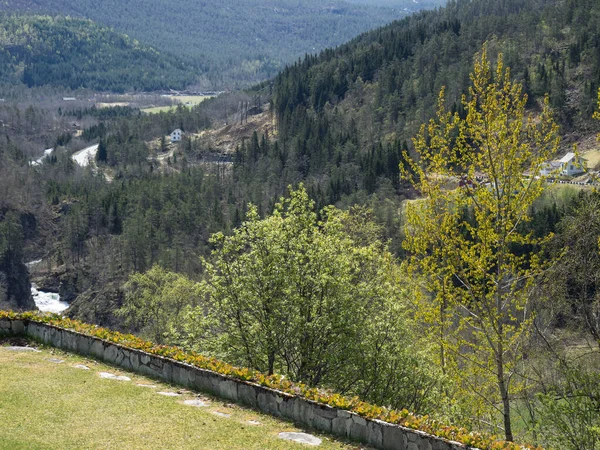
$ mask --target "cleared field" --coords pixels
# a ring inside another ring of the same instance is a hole
[[[581,154],[582,158],[583,158],[587,161],[587,165],[589,169],[594,169],[600,162],[600,150],[591,150]]]
[[[130,103],[128,102],[113,102],[111,103],[96,103],[96,107],[99,108],[122,107],[126,107],[130,105]]]
[[[156,114],[162,112],[167,112],[176,109],[177,106],[163,106],[159,107],[156,107],[142,108],[141,111],[150,114]]]
[[[175,100],[178,101],[183,104],[190,103],[193,105],[198,104],[205,100],[209,98],[212,98],[213,96],[200,95],[194,96],[187,96],[183,95],[185,96],[177,96],[171,97]]]
[[[0,449],[186,449],[296,449],[309,448],[305,445],[280,439],[278,433],[302,431],[290,424],[239,406],[226,403],[214,398],[179,389],[99,363],[53,349],[44,349],[40,352],[16,352],[0,345],[0,445]],[[356,447],[321,436],[321,449],[351,449]],[[131,379],[101,378],[102,372]],[[185,400],[195,400],[199,406],[186,405]],[[178,393],[171,397],[159,394],[159,392]]]
[[[212,96],[204,96],[201,95],[197,96],[169,96],[170,99],[177,103],[182,104],[186,106],[194,106],[200,103],[209,98],[212,98]],[[169,111],[177,108],[178,105],[173,105],[171,106],[163,106],[143,108],[140,110],[149,114]]]

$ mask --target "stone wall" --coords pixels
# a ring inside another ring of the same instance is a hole
[[[470,448],[462,444],[445,440],[420,432],[377,420],[365,419],[351,412],[334,408],[255,384],[235,379],[207,370],[138,350],[130,349],[117,344],[76,332],[33,321],[11,320],[0,319],[0,334],[11,335],[23,335],[42,343],[86,356],[156,379],[213,395],[254,408],[271,415],[292,421],[297,424],[342,437],[368,444],[378,449],[393,450],[462,450]]]

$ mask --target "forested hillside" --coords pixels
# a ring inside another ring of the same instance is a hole
[[[458,0],[439,12],[424,12],[362,36],[336,50],[327,50],[317,57],[307,57],[300,63],[286,69],[275,80],[273,108],[279,119],[280,132],[286,137],[302,134],[304,118],[309,114],[312,125],[315,119],[308,111],[313,111],[321,124],[340,116],[348,128],[354,122],[364,143],[398,139],[409,140],[419,125],[432,116],[440,87],[447,86],[446,94],[450,104],[457,108],[460,97],[468,85],[472,56],[486,40],[494,52],[503,52],[506,64],[513,69],[513,76],[523,82],[531,106],[547,92],[565,131],[584,128],[590,123],[600,76],[599,34],[598,27],[600,7],[595,1],[559,2],[549,0],[500,2],[488,0],[474,2]],[[343,140],[333,139],[343,145],[344,133],[336,126],[330,128]]]
[[[349,3],[353,3],[365,5],[381,6],[396,7],[404,7],[403,3],[398,0],[348,0]],[[446,0],[413,0],[413,5],[417,5],[423,9],[433,9],[436,7],[443,6],[446,4]]]
[[[251,90],[223,95],[195,106],[147,116],[129,107],[45,110],[0,103],[4,134],[0,139],[0,230],[16,237],[12,246],[0,240],[0,256],[6,261],[0,273],[26,273],[25,261],[41,259],[30,271],[41,288],[59,292],[71,305],[67,315],[202,351],[234,363],[367,399],[520,441],[568,450],[599,449],[599,341],[600,199],[593,186],[551,185],[535,175],[544,163],[583,141],[596,151],[600,78],[600,4],[594,0],[459,0],[438,11],[423,12],[362,35],[343,46],[306,57]],[[31,167],[26,146],[34,140],[33,130],[41,130],[56,149],[38,165]],[[74,162],[72,153],[98,143],[97,158],[84,168]],[[0,277],[0,297],[15,303],[16,277]],[[181,143],[169,143],[167,134],[177,127],[185,133]],[[516,448],[488,442],[484,448]],[[83,126],[75,132],[71,123],[75,117]]]
[[[18,0],[0,3],[0,10],[41,12],[90,19],[119,31],[168,53],[191,58],[206,67],[204,86],[221,88],[239,84],[245,85],[274,76],[286,64],[308,53],[315,53],[327,47],[339,45],[365,31],[406,16],[410,12],[439,3],[430,1],[417,3],[412,0],[398,0],[389,8],[351,4],[341,0],[323,2],[319,0],[262,0],[258,1],[236,0],[217,1],[131,0],[125,2],[117,0],[104,1],[82,0],[75,2],[67,0]]]
[[[248,159],[246,165],[248,173],[255,173],[253,166],[271,165],[267,173],[281,173],[283,178],[273,182],[283,186],[299,178],[308,179],[319,204],[336,203],[361,191],[371,194],[398,188],[398,164],[402,148],[407,148],[418,127],[434,115],[438,93],[446,85],[446,97],[452,111],[460,111],[459,98],[467,89],[473,56],[485,41],[489,41],[490,53],[503,52],[514,77],[522,82],[529,97],[529,107],[535,109],[544,94],[549,92],[551,104],[564,133],[575,139],[599,128],[591,119],[600,78],[599,28],[600,6],[596,1],[558,2],[550,0],[501,2],[482,0],[478,1],[454,1],[438,12],[424,12],[362,36],[336,50],[327,50],[318,56],[307,56],[302,61],[287,68],[274,80],[271,108],[277,119],[279,155],[268,154]]]
[[[197,81],[201,72],[198,66],[185,63],[175,57],[165,55],[126,36],[95,24],[88,20],[39,16],[0,14],[0,83],[11,84],[23,84],[29,87],[49,85],[71,89],[86,88],[95,90],[119,92],[137,90],[148,91],[173,88],[181,89]]]

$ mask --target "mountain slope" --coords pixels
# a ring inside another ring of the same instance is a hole
[[[30,87],[46,85],[60,86],[73,89],[84,88],[121,92],[128,90],[153,90],[173,88],[182,88],[196,80],[199,69],[170,56],[166,56],[149,47],[144,47],[136,41],[87,20],[24,15],[0,15],[0,80],[6,84],[23,83]]]
[[[437,12],[425,12],[366,34],[335,50],[327,50],[318,57],[310,58],[285,70],[275,81],[275,110],[286,126],[285,115],[300,106],[321,110],[326,103],[335,104],[358,95],[353,85],[360,79],[376,89],[378,98],[374,109],[382,107],[389,120],[389,131],[401,131],[395,124],[405,125],[413,121],[421,123],[430,116],[441,86],[448,86],[450,100],[456,101],[467,86],[473,55],[487,39],[493,51],[504,51],[506,62],[534,98],[549,92],[554,106],[562,115],[565,123],[590,117],[600,74],[599,41],[600,5],[593,1],[511,0],[502,2],[487,0],[468,1],[460,0]],[[406,131],[415,131],[410,125]]]
[[[187,0],[182,2],[174,0],[104,0],[100,2],[92,0],[12,0],[0,5],[0,9],[11,11],[28,11],[84,17],[114,28],[161,50],[200,61],[210,69],[208,75],[211,82],[221,86],[261,80],[274,75],[287,63],[301,56],[343,43],[360,33],[405,16],[410,12],[439,4],[440,0],[436,0],[416,3],[412,0],[397,0],[391,9],[352,4],[339,0],[269,0],[250,1],[246,0]]]
[[[290,160],[303,176],[318,179],[325,199],[335,202],[361,188],[374,193],[381,185],[380,178],[396,178],[397,149],[411,140],[420,125],[433,116],[441,87],[445,85],[448,105],[455,110],[460,107],[459,100],[468,87],[473,56],[487,40],[491,53],[504,52],[506,64],[513,69],[513,76],[523,83],[533,109],[547,91],[564,133],[579,135],[591,134],[598,129],[591,119],[600,82],[600,3],[592,0],[570,1],[542,0],[459,0],[438,11],[424,12],[361,36],[347,44],[314,57],[308,57],[283,71],[274,81],[272,109],[278,120],[280,145],[284,144]],[[354,165],[361,167],[358,185],[347,180],[356,180]],[[395,157],[385,156],[391,151]]]

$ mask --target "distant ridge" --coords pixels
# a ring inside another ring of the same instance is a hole
[[[182,89],[198,79],[199,69],[172,56],[167,56],[124,35],[97,25],[89,20],[21,14],[0,14],[0,82],[6,84],[24,84],[29,87],[50,85],[72,89],[85,88],[102,91],[122,92],[127,91],[150,91],[164,89]]]
[[[26,11],[47,14],[57,14],[90,19],[151,45],[162,51],[192,59],[203,65],[207,85],[220,87],[247,84],[274,76],[284,65],[308,53],[317,52],[325,48],[339,45],[361,33],[406,16],[410,12],[438,5],[446,0],[369,0],[355,4],[342,0],[141,0],[11,0],[0,4],[0,10],[13,11]],[[369,6],[365,3],[380,5],[381,1],[386,1],[389,7]]]

